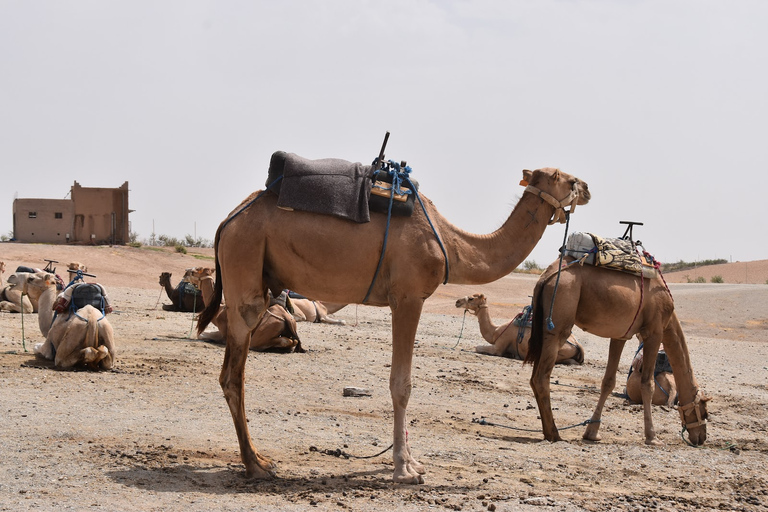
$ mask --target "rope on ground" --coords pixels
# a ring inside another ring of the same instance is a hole
[[[355,459],[368,459],[376,457],[381,455],[393,448],[393,444],[389,444],[391,445],[380,452],[376,454],[367,456],[358,456],[350,454],[340,449],[332,450],[329,449],[321,450],[314,446],[310,446],[310,452],[318,452],[327,455],[338,457],[342,457],[346,459],[354,458]]]
[[[471,423],[475,423],[486,426],[493,426],[515,430],[529,432],[541,432],[541,429],[529,429],[500,424],[487,421],[484,417],[478,418],[473,418]],[[573,428],[581,426],[585,426],[592,423],[600,423],[600,420],[593,420],[589,419],[580,423],[564,427],[557,428],[560,430],[564,430]]]
[[[455,350],[458,346],[462,338],[465,321],[467,313],[467,309],[465,309],[462,321],[461,329],[456,343],[452,349]]]
[[[28,352],[25,343],[24,320],[24,305],[23,301],[24,297],[26,294],[22,291],[20,303],[21,320],[22,342],[22,344],[24,352]]]

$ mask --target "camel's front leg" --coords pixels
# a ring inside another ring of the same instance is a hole
[[[610,342],[608,360],[605,373],[601,385],[601,393],[596,407],[583,435],[583,439],[593,441],[601,441],[599,430],[603,408],[607,398],[615,387],[616,381],[616,376],[621,356],[626,340],[614,339],[612,338]]]
[[[257,326],[260,318],[259,312],[263,315],[265,309],[263,300],[260,308],[249,305],[242,305],[239,311],[230,311],[228,316],[227,339],[224,360],[219,380],[234,422],[241,454],[241,458],[246,470],[246,476],[250,478],[263,479],[269,478],[275,475],[273,462],[257,452],[252,442],[247,423],[244,400],[244,374],[249,348],[252,330]]]
[[[655,389],[653,380],[656,360],[660,345],[661,335],[657,334],[643,337],[643,365],[641,373],[641,380],[640,384],[643,409],[645,444],[657,446],[664,443],[657,439],[652,419],[652,400]]]
[[[416,484],[424,482],[423,475],[426,471],[423,465],[418,462],[412,457],[407,437],[407,425],[406,412],[412,387],[411,374],[415,336],[423,305],[423,300],[418,299],[392,301],[392,314],[393,347],[390,380],[390,389],[393,403],[394,415],[394,433],[393,448],[394,470],[393,481],[400,483]]]
[[[551,373],[555,365],[556,353],[552,355],[543,350],[541,358],[535,362],[530,380],[530,384],[537,402],[539,413],[541,420],[543,433],[546,440],[553,442],[562,441],[555,423],[551,405],[551,396],[550,385]],[[546,334],[544,348],[546,349]]]

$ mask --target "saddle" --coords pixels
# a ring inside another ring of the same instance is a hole
[[[657,273],[656,262],[648,253],[640,254],[637,250],[637,244],[623,238],[604,238],[591,233],[574,233],[569,236],[565,246],[561,250],[565,255],[574,257],[583,264],[588,264],[609,269],[622,271],[638,276],[649,278],[655,277]]]
[[[401,185],[392,193],[393,174],[380,170],[374,171],[373,166],[333,158],[314,160],[307,159],[291,153],[277,151],[271,156],[266,185],[268,189],[278,195],[278,207],[288,210],[298,210],[331,215],[361,223],[370,222],[370,211],[384,213],[388,212],[390,195],[393,196],[392,214],[398,216],[409,216],[413,213],[414,195],[407,186]],[[417,190],[417,183],[413,182]]]
[[[187,281],[181,281],[176,288],[179,292],[182,297],[185,294],[190,294],[198,296],[202,296],[202,292],[192,283]]]
[[[70,304],[70,308],[76,311],[87,305],[90,305],[103,313],[104,311],[104,298],[102,294],[101,288],[99,285],[90,283],[81,283],[75,285],[72,292],[72,296]]]

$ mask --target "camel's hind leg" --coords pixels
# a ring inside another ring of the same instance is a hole
[[[542,428],[545,439],[552,442],[562,441],[555,423],[551,405],[551,391],[550,386],[551,374],[556,362],[558,346],[557,338],[550,333],[545,333],[544,336],[541,357],[535,361],[530,381],[530,384],[537,402],[539,413],[541,418]]]
[[[616,377],[621,356],[626,340],[614,339],[613,337],[610,341],[608,360],[601,386],[601,393],[596,407],[583,435],[583,439],[591,441],[600,441],[599,429],[600,425],[603,407],[608,397],[615,387],[616,381]]]
[[[393,478],[394,482],[415,484],[424,482],[422,475],[426,472],[424,466],[415,460],[411,454],[407,438],[407,425],[406,412],[412,388],[411,374],[414,345],[416,332],[424,301],[420,299],[406,299],[398,301],[391,307],[393,315],[392,319],[393,341],[392,361],[390,379],[390,390],[393,402],[394,416],[394,435],[393,445],[394,473]]]
[[[244,396],[244,373],[252,334],[262,316],[266,310],[267,298],[265,289],[263,296],[255,298],[253,303],[242,303],[235,307],[229,308],[228,312],[227,339],[224,360],[219,380],[234,422],[241,454],[241,458],[246,470],[246,476],[250,478],[263,479],[275,476],[275,466],[273,462],[256,451],[250,435],[245,411]]]

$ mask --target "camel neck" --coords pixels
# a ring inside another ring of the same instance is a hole
[[[444,238],[448,253],[451,272],[449,282],[459,284],[482,284],[494,281],[509,274],[523,262],[541,238],[554,211],[554,207],[547,203],[542,199],[530,193],[524,193],[508,218],[500,228],[489,234],[479,235],[466,232],[449,224],[441,226],[441,234]]]

